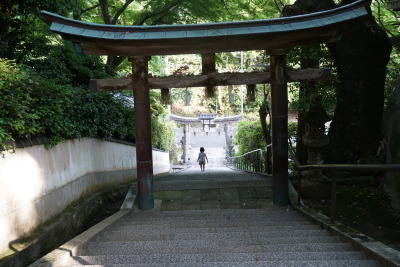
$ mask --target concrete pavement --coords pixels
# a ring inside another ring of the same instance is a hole
[[[163,211],[180,210],[221,209],[261,209],[272,208],[272,198],[271,177],[252,173],[248,173],[227,168],[210,168],[206,165],[206,171],[201,173],[200,168],[193,167],[174,174],[159,178],[154,181],[155,199],[161,200],[161,205],[160,209]]]

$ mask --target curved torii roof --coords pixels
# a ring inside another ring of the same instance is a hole
[[[170,114],[169,116],[171,120],[173,120],[178,123],[183,124],[192,124],[201,123],[201,119],[197,117],[184,117],[176,115]],[[224,117],[217,117],[212,120],[217,123],[228,124],[233,123],[239,121],[243,119],[243,115],[239,114],[239,115],[228,116]]]
[[[289,49],[296,46],[318,43],[330,42],[334,40],[338,28],[348,21],[368,14],[367,8],[372,0],[360,0],[350,4],[331,10],[304,15],[262,20],[198,24],[150,26],[121,26],[89,23],[66,18],[49,12],[43,11],[46,22],[51,25],[51,30],[59,34],[64,38],[79,44],[83,52],[89,54],[125,56],[140,56],[207,53],[258,50]]]

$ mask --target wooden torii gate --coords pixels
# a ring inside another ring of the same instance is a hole
[[[104,81],[100,88],[113,90],[119,86],[133,89],[136,126],[137,174],[139,206],[140,210],[150,210],[154,208],[150,105],[149,88],[194,87],[224,85],[271,83],[272,111],[273,193],[273,204],[279,206],[284,206],[289,203],[288,190],[288,145],[287,140],[288,120],[288,102],[287,83],[292,81],[319,80],[324,77],[324,70],[288,70],[286,66],[286,52],[293,47],[334,41],[338,29],[351,20],[367,15],[371,0],[359,0],[351,4],[327,11],[305,15],[264,20],[186,25],[140,26],[120,26],[89,23],[70,19],[44,11],[43,14],[52,31],[58,33],[64,38],[73,42],[77,51],[89,54],[119,56],[127,56],[132,64],[132,80],[122,80]],[[248,73],[218,74],[209,62],[213,62],[214,53],[250,50],[265,50],[270,56],[270,71],[262,73]],[[148,62],[151,55],[173,55],[175,54],[200,54],[209,63],[203,62],[203,75],[182,77],[148,77]]]

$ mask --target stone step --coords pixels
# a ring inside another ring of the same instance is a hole
[[[223,266],[236,267],[252,267],[256,266],[275,267],[301,266],[304,267],[333,267],[331,266],[340,267],[376,267],[380,266],[377,262],[369,260],[344,260],[304,261],[259,261],[255,260],[246,262],[210,262],[200,263],[196,262],[190,263],[186,263],[177,265],[173,263],[161,263],[156,266],[163,267],[169,267],[173,266],[186,267],[219,267]],[[99,267],[154,267],[154,263],[145,263],[141,264],[118,264],[96,265],[86,265],[84,266]],[[68,265],[68,267],[83,266],[81,265]]]
[[[277,230],[276,228],[272,229],[272,227],[276,226],[280,227],[289,226],[299,226],[312,223],[308,221],[284,221],[272,222],[252,221],[234,220],[226,221],[228,220],[211,221],[203,220],[201,221],[197,220],[193,221],[189,220],[186,222],[182,221],[174,222],[167,222],[157,221],[145,223],[135,222],[134,225],[135,227],[140,228],[143,226],[147,228],[155,226],[160,226],[164,228],[220,228],[249,227],[256,226],[265,227],[266,229]],[[121,223],[119,226],[121,230],[129,229],[134,224],[127,222],[125,223]]]
[[[270,253],[266,253],[223,253],[217,254],[213,253],[207,254],[169,254],[155,255],[151,254],[147,255],[125,255],[122,257],[118,255],[88,256],[78,256],[72,257],[68,263],[68,265],[81,264],[101,264],[105,265],[114,264],[121,264],[132,263],[139,264],[148,263],[157,264],[157,266],[162,263],[167,264],[178,264],[199,263],[209,262],[214,263],[251,262],[255,263],[257,259],[259,263],[263,262],[302,261],[318,261],[351,260],[367,260],[364,254],[360,252],[322,252],[300,253],[284,252]]]
[[[306,225],[286,226],[272,226],[268,227],[264,226],[238,227],[215,227],[211,226],[207,227],[198,227],[194,225],[190,227],[172,228],[168,228],[164,226],[160,225],[154,225],[135,227],[133,228],[128,226],[124,227],[119,227],[115,230],[120,232],[128,231],[132,234],[153,234],[157,233],[161,234],[182,233],[221,233],[248,232],[270,232],[274,231],[279,232],[299,230],[322,230],[319,226],[311,224]]]
[[[132,238],[122,237],[118,240],[109,240],[107,236],[102,236],[104,237],[98,239],[96,242],[137,242],[168,242],[175,243],[179,246],[179,241],[187,242],[185,241],[195,240],[200,243],[202,242],[206,242],[210,244],[220,244],[222,239],[224,243],[230,242],[235,243],[240,243],[244,242],[247,244],[254,244],[258,245],[271,244],[284,244],[291,243],[289,244],[308,243],[332,243],[339,242],[338,238],[333,236],[309,236],[305,237],[291,236],[271,237],[267,236],[253,237],[244,237],[238,238],[231,235],[224,235],[217,237],[202,238],[202,237],[195,239],[191,239],[190,236],[186,236],[180,239],[171,239],[168,235],[163,238],[160,235],[160,239],[156,239],[150,240],[148,239],[138,240],[134,237]]]
[[[297,237],[304,237],[313,236],[317,237],[330,236],[327,231],[315,230],[300,230],[296,229],[291,231],[279,231],[273,232],[269,231],[257,232],[249,232],[245,231],[239,232],[226,232],[222,233],[220,232],[208,233],[206,232],[200,233],[196,231],[192,232],[180,233],[173,232],[169,233],[162,232],[144,233],[132,232],[128,230],[123,231],[115,229],[117,230],[105,231],[96,238],[97,242],[106,241],[145,241],[168,240],[210,240],[227,238],[230,239],[259,238],[267,238],[288,237],[292,236]]]
[[[118,223],[122,226],[130,226],[135,225],[139,226],[144,225],[163,225],[166,227],[172,226],[175,227],[186,227],[184,226],[193,227],[204,227],[211,226],[215,227],[222,226],[228,227],[253,226],[260,226],[289,225],[287,226],[306,224],[310,224],[312,223],[304,218],[293,220],[289,219],[285,220],[278,218],[274,218],[262,220],[256,220],[259,218],[252,218],[246,219],[242,218],[222,219],[196,219],[178,220],[174,219],[156,220],[124,220]]]
[[[297,213],[289,207],[273,207],[266,204],[265,209],[239,209],[156,211],[149,212],[133,211],[109,226],[79,249],[76,257],[71,257],[65,266],[105,266],[116,267],[143,266],[188,266],[192,267],[237,266],[310,266],[335,266],[358,267],[380,266],[374,261],[368,260],[363,252],[355,251],[349,243],[343,243],[338,237],[330,235],[328,231]],[[271,179],[259,175],[227,170],[219,173],[217,168],[209,172],[197,172],[197,170],[186,170],[154,181],[155,194],[162,200],[162,206],[176,197],[176,202],[196,199],[197,202],[209,200],[236,200],[240,203],[253,200],[268,202],[265,186],[270,186]],[[179,192],[186,189],[197,191],[184,194]]]
[[[117,227],[121,231],[130,231],[133,233],[168,233],[175,232],[179,233],[196,232],[203,233],[228,232],[241,232],[254,231],[258,232],[269,231],[267,232],[275,231],[280,232],[284,231],[301,230],[317,230],[321,227],[309,223],[305,224],[301,224],[281,225],[278,223],[273,225],[260,224],[234,225],[215,225],[209,224],[201,226],[193,224],[191,225],[173,226],[157,225],[141,225],[136,227],[133,225],[122,225]]]
[[[268,213],[241,213],[237,212],[227,213],[223,213],[219,214],[214,212],[206,213],[194,213],[183,216],[178,213],[174,214],[164,214],[166,211],[158,213],[159,215],[136,214],[132,214],[121,219],[120,222],[147,222],[160,221],[164,222],[191,221],[197,221],[199,222],[207,220],[225,220],[229,221],[234,220],[242,220],[261,221],[266,222],[289,221],[309,221],[308,219],[295,212],[277,212],[271,211]],[[201,210],[204,211],[216,211],[214,210]]]
[[[316,243],[310,244],[300,243],[292,244],[288,243],[262,244],[253,244],[250,242],[237,240],[236,242],[225,242],[222,240],[219,242],[210,242],[202,240],[180,240],[178,241],[147,241],[125,242],[92,242],[80,252],[80,255],[84,255],[88,256],[93,255],[119,255],[142,254],[186,254],[195,252],[198,253],[224,253],[228,252],[235,253],[273,252],[296,252],[294,253],[321,252],[346,251],[353,250],[349,243]]]
[[[265,220],[261,220],[229,219],[230,220],[223,219],[201,220],[200,219],[194,220],[189,219],[185,221],[181,220],[147,220],[143,221],[135,220],[125,220],[118,223],[121,227],[134,225],[139,227],[145,225],[162,225],[166,227],[230,227],[236,227],[259,226],[263,226],[267,227],[272,226],[293,226],[307,224],[313,224],[305,219],[293,220],[281,220],[277,218],[275,219]]]
[[[208,171],[202,172],[201,173],[199,168],[199,176],[193,179],[189,178],[183,182],[181,181],[171,181],[167,180],[160,182],[156,182],[154,185],[154,191],[177,190],[184,190],[191,189],[189,190],[212,189],[216,189],[237,187],[238,188],[242,187],[261,186],[265,186],[269,187],[270,182],[256,181],[243,181],[239,178],[236,182],[234,179],[230,182],[226,182],[217,180],[213,181],[205,181],[201,179],[201,175],[207,175]]]
[[[266,177],[258,174],[250,173],[245,173],[241,171],[228,169],[228,171],[225,170],[228,168],[217,168],[213,169],[211,174],[213,179],[223,180],[224,181],[228,182],[232,180],[232,178],[240,178],[243,180],[251,180],[255,179],[260,180],[260,179],[265,180],[270,180],[270,178],[266,178]],[[172,179],[177,180],[181,180],[183,176],[183,178],[191,178],[189,177],[195,178],[197,172],[195,172],[196,168],[189,168],[182,172],[180,172],[168,175],[163,177],[159,180]]]
[[[244,179],[240,177],[232,176],[231,181],[225,181],[221,179],[216,178],[212,179],[209,179],[208,174],[214,171],[214,169],[210,169],[205,173],[200,172],[199,165],[191,168],[193,172],[194,176],[185,176],[179,177],[180,179],[166,177],[166,178],[160,181],[155,180],[155,183],[171,182],[173,181],[178,183],[178,182],[201,181],[205,183],[211,183],[218,181],[218,182],[228,184],[232,182],[243,182],[237,185],[232,183],[231,188],[238,187],[249,187],[259,185],[271,185],[272,181],[268,179],[264,179],[261,177],[256,177]],[[248,185],[245,183],[251,183]],[[193,188],[188,188],[191,189]]]
[[[149,215],[142,213],[136,215],[132,214],[121,219],[117,224],[122,226],[145,225],[154,225],[200,227],[206,227],[211,226],[215,227],[250,226],[287,226],[303,224],[311,224],[311,221],[304,217],[293,212],[248,213],[244,212],[241,213],[236,210],[238,212],[226,213],[221,213],[225,210],[199,210],[199,213],[176,213],[160,212],[159,216],[155,215]],[[220,215],[218,211],[221,211]]]
[[[182,220],[197,218],[216,218],[223,217],[228,218],[243,216],[241,217],[255,216],[278,217],[283,217],[290,216],[300,218],[305,218],[297,212],[289,208],[282,208],[276,207],[276,210],[251,209],[233,210],[228,209],[224,210],[195,210],[173,211],[149,212],[131,212],[123,218],[154,218],[177,217],[184,219]]]

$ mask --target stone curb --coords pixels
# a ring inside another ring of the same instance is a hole
[[[133,211],[134,213],[142,212],[134,206],[136,200],[135,189],[135,184],[132,184],[129,189],[120,210],[106,219],[100,222],[94,226],[64,244],[58,248],[52,251],[30,265],[28,267],[42,267],[63,266],[67,266],[69,261],[70,257],[75,256],[80,249],[98,234],[106,228],[112,224],[120,219],[127,214]],[[161,200],[155,200],[155,209],[146,212],[159,211],[161,208]]]
[[[122,217],[130,212],[127,208],[119,211],[113,215],[102,221],[88,230],[77,236],[51,252],[29,266],[32,267],[40,267],[63,266],[67,266],[69,258],[75,255],[77,255],[77,251],[91,239],[110,225]]]
[[[115,186],[110,189],[106,189],[90,194],[80,202],[83,204],[76,207],[70,207],[63,211],[53,224],[46,226],[40,226],[40,232],[26,247],[12,255],[7,259],[0,263],[0,267],[16,267],[25,266],[44,252],[52,250],[51,243],[58,242],[64,243],[66,239],[63,242],[60,238],[60,233],[63,233],[63,237],[74,236],[82,228],[88,213],[93,211],[102,205],[111,204],[107,201],[115,201],[116,199],[124,196],[126,191],[132,182]]]

